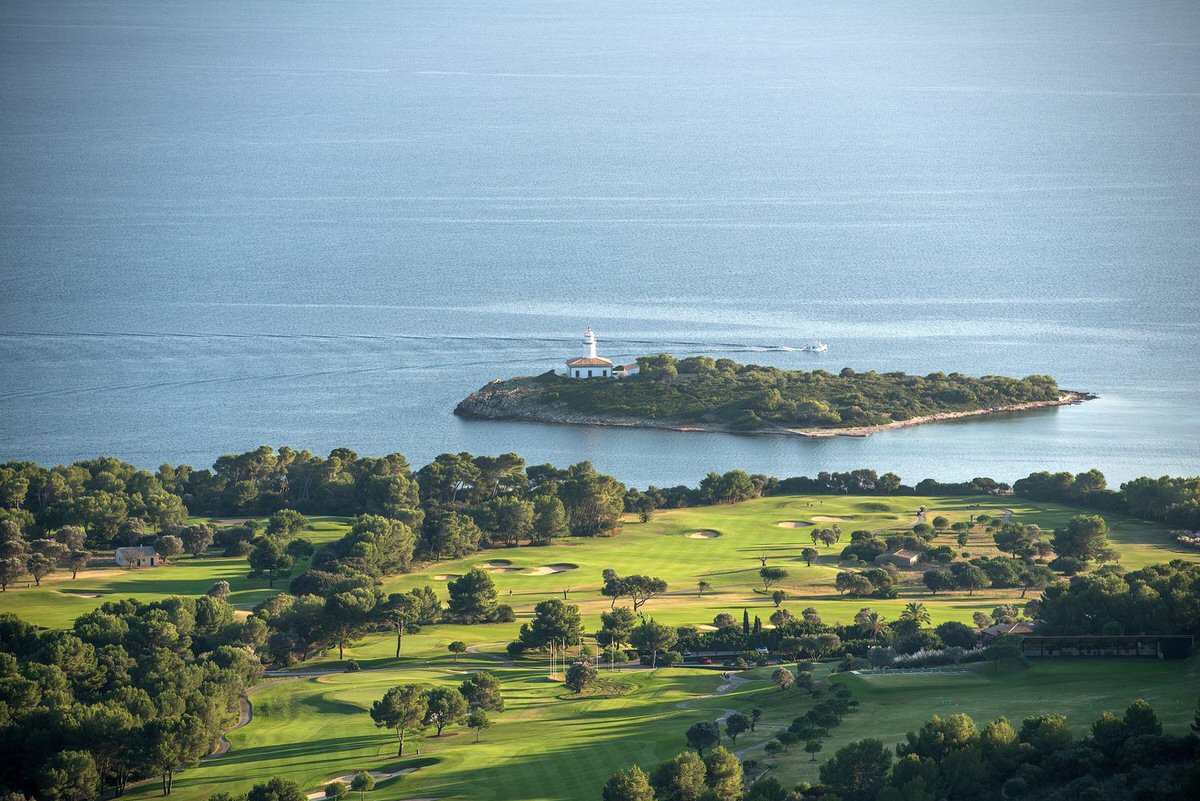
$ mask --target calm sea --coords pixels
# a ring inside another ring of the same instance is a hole
[[[0,5],[0,458],[59,463],[108,452],[152,468],[165,460],[206,465],[217,455],[266,443],[377,454],[400,450],[419,465],[441,451],[520,452],[534,462],[590,460],[632,484],[694,482],[708,470],[738,467],[780,475],[869,466],[918,478],[1019,477],[1034,469],[1101,469],[1113,479],[1200,471],[1200,3],[1093,0],[880,3],[515,0],[310,3],[8,0]],[[859,439],[801,440],[458,421],[450,412],[459,399],[490,379],[545,370],[578,353],[584,325],[596,326],[603,354],[623,358],[649,352],[704,353],[781,366],[1022,375],[1042,372],[1102,398],[1086,405],[1014,418],[927,426]],[[821,357],[790,350],[817,338],[830,344]]]

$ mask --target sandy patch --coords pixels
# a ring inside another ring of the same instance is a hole
[[[693,539],[713,539],[721,536],[721,533],[717,531],[705,529],[706,530],[698,530],[687,533],[685,536]]]
[[[455,579],[460,578],[460,574],[439,574],[432,577],[433,580],[442,581],[447,581]]]
[[[568,563],[558,563],[539,567],[526,572],[525,575],[538,576],[550,575],[577,569],[579,565]]]
[[[716,631],[720,630],[715,626],[710,624],[701,624],[696,627],[700,630],[705,631]]]
[[[832,516],[826,516],[818,515],[811,518],[815,521],[822,522],[847,522],[853,518],[847,518]]]
[[[811,527],[814,523],[803,521],[781,521],[776,523],[776,527],[791,528],[796,528]],[[821,519],[820,517],[815,519]]]
[[[349,785],[353,779],[355,774],[351,773],[343,776],[336,777],[329,779],[322,785],[322,789],[307,794],[308,801],[315,801],[325,798],[324,785],[339,781]],[[389,773],[373,770],[367,771],[377,783],[399,776],[415,772],[419,768],[412,767]]]
[[[479,567],[486,569],[496,569],[509,567],[513,563],[509,560],[498,559],[480,563]]]
[[[85,598],[100,598],[101,594],[96,592],[69,590],[63,590],[62,593],[68,595]]]
[[[514,567],[498,567],[489,569],[488,572],[494,574],[502,574],[520,572],[522,568]]]

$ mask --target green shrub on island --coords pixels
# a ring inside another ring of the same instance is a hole
[[[679,360],[667,353],[638,358],[639,372],[627,379],[581,381],[549,373],[530,379],[516,379],[486,388],[493,391],[524,388],[533,404],[560,407],[569,413],[649,421],[721,425],[734,430],[752,431],[768,428],[836,428],[884,425],[936,414],[975,411],[1026,403],[1058,401],[1062,393],[1053,377],[1035,374],[1022,379],[998,376],[972,377],[957,373],[920,376],[901,373],[856,372],[848,367],[836,374],[821,370],[790,370],[705,357],[692,357]]]

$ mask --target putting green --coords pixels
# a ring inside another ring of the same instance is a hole
[[[925,603],[935,624],[1020,600],[1017,589],[927,595],[918,570],[908,571],[899,599],[842,599],[832,587],[839,554],[852,530],[902,530],[911,525],[920,506],[953,522],[1012,509],[1015,519],[1051,530],[1079,511],[1068,507],[997,498],[876,498],[787,496],[729,505],[659,512],[645,525],[630,518],[618,538],[560,541],[547,547],[501,549],[425,566],[414,573],[385,580],[386,592],[430,584],[445,598],[445,578],[480,567],[491,571],[502,602],[512,604],[519,618],[515,623],[463,626],[443,624],[406,636],[401,659],[394,659],[395,639],[383,634],[366,637],[345,652],[365,670],[283,681],[254,692],[254,721],[229,735],[232,751],[180,775],[175,784],[177,801],[202,801],[218,789],[236,793],[276,773],[291,776],[313,793],[327,780],[362,768],[388,773],[417,768],[383,781],[367,801],[432,797],[561,801],[595,798],[608,775],[635,762],[647,767],[683,749],[686,726],[734,710],[764,709],[758,731],[741,735],[734,748],[744,757],[766,759],[760,745],[813,703],[800,691],[781,692],[768,681],[772,668],[747,671],[745,681],[719,697],[707,698],[721,683],[719,669],[626,670],[616,674],[621,692],[576,698],[547,678],[548,661],[508,661],[503,648],[539,601],[555,597],[580,605],[586,629],[593,632],[611,601],[599,594],[603,569],[665,577],[670,590],[642,608],[647,615],[670,625],[705,625],[720,611],[768,618],[775,607],[757,576],[763,560],[791,573],[780,585],[794,614],[811,605],[829,622],[847,622],[865,605],[893,620],[911,599]],[[976,667],[966,674],[839,676],[863,703],[825,742],[824,758],[848,741],[870,735],[893,743],[932,714],[969,713],[981,724],[1002,713],[1013,719],[1044,711],[1062,712],[1081,731],[1104,709],[1123,709],[1134,697],[1147,697],[1170,730],[1184,730],[1200,690],[1185,664],[1147,661],[1063,661],[1008,672]],[[176,594],[199,595],[218,579],[230,581],[233,601],[243,611],[272,593],[264,579],[247,580],[248,565],[243,558],[180,558],[171,566],[138,572],[107,568],[53,576],[37,589],[13,588],[0,595],[0,606],[42,626],[63,627],[107,598],[132,596],[147,601]],[[452,726],[441,738],[425,737],[419,758],[396,759],[394,734],[374,728],[365,710],[395,683],[458,684],[465,670],[493,669],[501,679],[508,706],[476,745],[472,734]],[[1200,553],[1178,548],[1162,526],[1107,515],[1124,566],[1131,569],[1176,558],[1200,560]],[[814,778],[817,764],[794,748],[769,764],[783,784]],[[842,517],[843,542],[830,547],[812,543],[811,527],[784,529],[779,521],[807,521]],[[326,542],[344,533],[348,521],[321,517],[311,538]],[[996,554],[990,535],[977,526],[964,549],[973,555]],[[302,668],[340,669],[335,650],[308,661]],[[446,650],[452,640],[462,640],[473,650],[455,663]],[[148,798],[157,794],[153,781],[130,793]],[[809,568],[800,554],[812,546],[821,554]],[[936,542],[960,549],[948,530]],[[689,537],[700,532],[720,532],[720,537]],[[712,585],[700,596],[699,580]]]

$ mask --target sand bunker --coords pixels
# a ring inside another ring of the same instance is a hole
[[[507,568],[513,564],[510,560],[497,559],[489,561],[480,564],[480,567],[484,569],[494,569]]]
[[[550,575],[577,569],[579,565],[568,563],[558,563],[534,568],[524,574],[532,576],[541,576]]]
[[[98,598],[102,597],[100,593],[84,591],[65,590],[61,593],[77,597],[88,598]]]
[[[713,539],[721,536],[720,532],[713,530],[696,530],[686,534],[686,537],[694,539]]]
[[[781,521],[776,523],[776,526],[786,528],[797,528],[810,527],[814,524],[810,522],[802,521]],[[821,519],[820,517],[815,519]]]
[[[418,770],[420,767],[410,767],[398,771],[389,773],[376,770],[367,771],[370,775],[377,783],[382,782],[395,777],[412,773]],[[327,784],[339,781],[347,785],[351,783],[355,774],[352,773],[347,775],[331,778],[324,783]],[[323,788],[317,791],[308,793],[306,796],[309,801],[317,801],[326,797]]]
[[[701,624],[697,626],[697,629],[704,631],[719,631],[718,627],[710,624]]]
[[[852,518],[847,518],[832,516],[824,516],[818,515],[811,518],[815,521],[822,522],[847,522]]]
[[[433,580],[442,581],[446,581],[455,579],[460,578],[460,574],[439,574],[432,576]]]
[[[489,569],[488,572],[494,574],[500,574],[520,572],[522,568],[514,567],[498,567]]]

